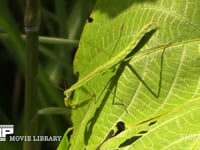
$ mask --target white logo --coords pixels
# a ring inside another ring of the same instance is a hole
[[[14,133],[14,125],[0,125],[0,141],[6,141],[6,135],[9,135]]]
[[[22,141],[47,141],[45,142],[54,141],[61,141],[62,136],[15,136],[10,134],[13,134],[14,132],[14,125],[0,125],[0,141],[13,141],[17,142]],[[9,137],[8,139],[7,135],[11,135]]]

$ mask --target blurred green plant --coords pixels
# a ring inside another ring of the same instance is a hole
[[[63,84],[65,80],[67,84],[66,86],[69,86],[76,80],[72,72],[72,62],[75,49],[76,50],[79,38],[90,11],[95,1],[82,2],[81,0],[72,1],[68,0],[60,0],[58,1],[41,1],[41,22],[39,34],[39,54],[38,75],[37,79],[38,85],[38,99],[36,100],[36,106],[29,106],[29,108],[37,110],[35,116],[38,121],[38,130],[37,135],[62,135],[67,128],[71,126],[70,115],[70,110],[64,107],[63,96],[63,92],[64,88]],[[1,109],[0,116],[1,124],[15,124],[15,135],[23,135],[23,125],[24,115],[30,110],[24,109],[23,92],[23,80],[25,72],[25,56],[26,52],[25,45],[26,40],[25,40],[23,23],[25,10],[23,2],[19,0],[13,1],[0,0],[0,30],[1,48],[3,51],[0,56],[2,65],[7,65],[7,63],[3,64],[3,62],[9,62],[14,65],[14,76],[9,74],[14,79],[16,73],[16,80],[19,81],[15,86],[13,82],[9,83],[17,88],[8,89],[9,97],[1,93]],[[0,146],[7,150],[15,148],[22,149],[22,143],[1,142]],[[54,149],[57,147],[58,143],[42,143],[36,142],[37,148]],[[16,92],[17,92],[19,96],[11,95]],[[3,83],[4,77],[3,75],[0,82]],[[13,68],[6,68],[6,70],[12,70]],[[0,88],[3,88],[2,83]],[[11,109],[5,109],[7,108],[13,108]]]

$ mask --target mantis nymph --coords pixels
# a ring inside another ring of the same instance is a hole
[[[128,46],[123,49],[120,53],[109,60],[105,63],[95,69],[82,78],[77,82],[74,84],[68,89],[64,92],[65,96],[66,96],[65,100],[65,104],[68,106],[72,105],[71,102],[70,98],[74,90],[81,87],[87,83],[89,81],[98,75],[104,73],[109,69],[112,68],[126,59],[127,56],[131,53],[141,40],[144,36],[144,35],[150,31],[151,31],[152,28],[151,28],[154,22],[152,21],[150,22],[144,26],[128,45]]]

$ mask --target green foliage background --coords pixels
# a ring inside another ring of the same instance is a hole
[[[75,80],[72,70],[72,63],[74,51],[76,50],[77,44],[84,25],[94,2],[90,1],[85,1],[84,3],[80,0],[73,1],[67,0],[62,0],[56,1],[50,0],[48,1],[41,1],[41,9],[42,19],[40,27],[39,61],[39,74],[38,79],[39,86],[37,104],[40,109],[36,115],[39,121],[39,128],[38,135],[57,135],[62,136],[67,128],[71,126],[70,115],[69,109],[65,109],[64,102],[63,89],[72,84]],[[24,106],[24,83],[25,61],[25,42],[21,35],[24,34],[24,13],[25,1],[19,0],[0,0],[0,68],[1,72],[0,85],[0,124],[14,124],[15,128],[14,135],[23,135],[23,126]],[[5,149],[9,150],[18,149],[22,150],[22,142],[0,142],[0,149]],[[36,142],[38,149],[54,149],[58,146],[59,142]],[[66,82],[66,86],[63,86],[64,82]],[[66,39],[71,40],[66,42]]]

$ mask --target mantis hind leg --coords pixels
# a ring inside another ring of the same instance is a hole
[[[113,96],[112,99],[112,105],[117,105],[122,106],[127,113],[128,113],[127,107],[126,104],[124,104],[123,100],[119,97],[118,97],[116,93],[117,93],[117,85],[115,85],[113,89],[113,93],[112,91],[110,91]],[[115,100],[118,99],[118,101]],[[108,88],[108,90],[109,90],[109,89]]]
[[[128,112],[127,109],[126,105],[124,104],[122,99],[121,98],[117,96],[117,88],[118,80],[115,79],[119,79],[114,75],[113,77],[109,79],[103,89],[100,93],[98,97],[96,99],[96,103],[98,99],[100,99],[104,92],[105,92],[107,93],[108,91],[111,96],[112,94],[112,105],[118,105],[122,106],[125,110],[127,112]],[[115,100],[118,99],[117,101]]]

